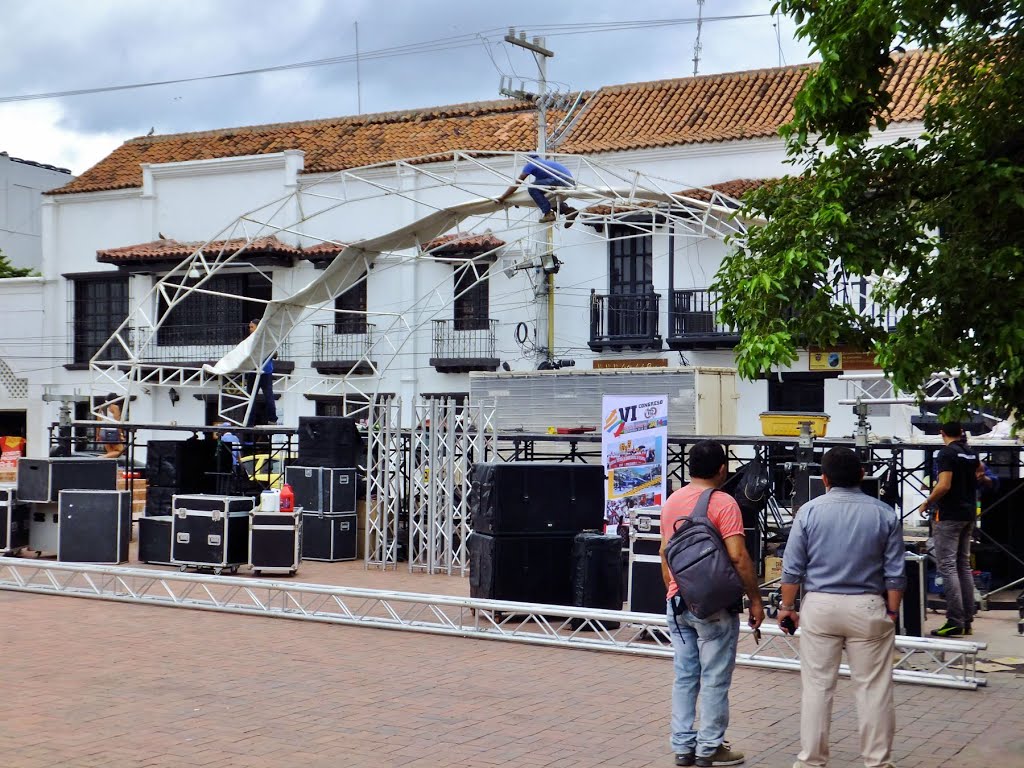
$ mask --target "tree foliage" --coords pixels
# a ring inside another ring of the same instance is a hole
[[[823,61],[811,73],[796,100],[793,120],[781,129],[795,172],[746,196],[742,214],[763,219],[723,262],[714,287],[722,296],[722,319],[742,329],[736,364],[747,378],[795,360],[799,346],[849,346],[872,351],[899,390],[916,393],[933,372],[957,371],[967,393],[958,407],[982,406],[987,410],[1024,409],[1024,102],[1024,5],[1018,0],[781,0],[775,7],[796,20],[799,36],[808,40]],[[927,94],[922,137],[881,143],[871,133],[887,128],[893,95],[886,90],[900,56],[920,56],[930,67],[918,85]],[[870,282],[875,312],[847,302],[838,287],[865,278]]]
[[[36,273],[30,268],[20,268],[13,266],[8,257],[0,250],[0,279],[11,277],[25,277],[34,275]]]

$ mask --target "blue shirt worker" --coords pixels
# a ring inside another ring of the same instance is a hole
[[[278,419],[276,408],[276,402],[273,390],[273,375],[274,369],[272,355],[264,363],[258,376],[250,375],[250,389],[255,386],[262,395],[264,403],[265,424],[277,424]],[[253,403],[246,426],[255,426],[255,403]],[[255,332],[259,323],[259,319],[252,319],[249,324],[250,335]]]
[[[779,622],[784,631],[800,631],[800,661],[802,682],[800,752],[794,768],[815,768],[828,765],[830,728],[833,699],[842,652],[846,649],[857,706],[861,754],[866,768],[890,768],[895,724],[892,671],[895,632],[905,581],[905,555],[901,521],[894,509],[860,491],[864,471],[855,452],[839,446],[828,451],[822,458],[822,471],[826,494],[803,505],[796,515],[784,554]],[[798,615],[795,602],[801,583],[805,591]]]
[[[558,190],[575,187],[575,182],[571,173],[567,167],[554,160],[543,158],[536,154],[529,154],[530,161],[524,166],[516,182],[507,189],[496,201],[503,202],[514,193],[519,184],[532,175],[533,180],[528,189],[530,195],[542,213],[540,223],[549,223],[555,220],[556,214],[552,199],[557,206],[558,212],[565,216],[565,226],[570,227],[578,214],[578,210],[567,204],[563,199]]]

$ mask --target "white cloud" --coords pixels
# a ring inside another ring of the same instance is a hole
[[[39,101],[26,103],[0,104],[0,148],[12,156],[65,168],[70,168],[75,175],[80,173],[111,152],[130,136],[107,132],[81,133],[62,127],[65,115],[61,104],[53,101]]]

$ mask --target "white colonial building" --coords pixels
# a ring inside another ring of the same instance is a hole
[[[108,389],[89,369],[89,362],[126,318],[142,324],[164,318],[143,354],[154,366],[214,362],[245,337],[248,320],[261,315],[267,299],[285,299],[318,277],[343,246],[406,226],[443,206],[500,194],[519,170],[521,155],[535,144],[535,114],[528,103],[501,101],[307,122],[132,139],[74,181],[46,195],[42,216],[42,278],[0,283],[0,407],[27,413],[29,453],[44,453],[48,426],[58,418],[57,404],[42,395],[101,395]],[[287,426],[303,415],[347,412],[368,392],[397,394],[407,403],[422,395],[466,396],[472,371],[528,371],[562,360],[576,370],[625,365],[730,366],[738,334],[714,321],[715,298],[708,290],[726,247],[720,238],[690,237],[651,211],[613,212],[598,206],[583,214],[571,229],[538,224],[536,211],[526,207],[463,226],[459,235],[403,253],[381,255],[369,268],[366,277],[322,311],[311,310],[278,351],[276,367],[292,383],[279,388],[278,410]],[[584,185],[627,185],[632,172],[698,199],[708,199],[710,187],[734,198],[789,169],[777,130],[787,119],[808,67],[785,68],[606,87],[589,95],[556,149]],[[824,410],[832,416],[829,435],[850,434],[854,420],[849,408],[835,405],[849,385],[835,378],[844,365],[827,351],[765,380],[740,383],[736,430],[759,435],[758,413],[767,410]],[[185,387],[151,386],[134,393],[132,421],[206,425],[217,419],[216,384]],[[151,287],[203,243],[230,244],[248,242],[243,255],[205,286],[216,293],[194,293],[171,311]],[[915,86],[926,57],[908,53],[895,68],[892,122],[879,141],[920,133],[921,104]],[[871,420],[878,434],[907,432],[906,415],[896,409]],[[559,262],[550,312],[547,275],[541,267],[547,237]],[[323,377],[346,375],[344,388],[323,386]],[[452,156],[455,151],[483,153],[468,163]],[[404,165],[393,161],[430,155],[434,158]],[[862,355],[844,367],[867,368]],[[376,164],[357,174],[335,174]]]

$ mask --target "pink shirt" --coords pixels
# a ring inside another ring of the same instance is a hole
[[[676,521],[691,514],[705,488],[690,484],[674,492],[662,507],[660,527],[663,545],[671,538]],[[708,509],[708,516],[712,524],[717,528],[723,539],[744,534],[744,530],[741,512],[733,496],[717,490],[711,497]],[[668,598],[674,597],[678,590],[676,583],[671,581],[667,593]]]

